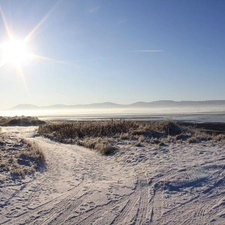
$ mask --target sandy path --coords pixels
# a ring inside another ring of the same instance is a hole
[[[200,143],[193,145],[185,145],[171,144],[158,149],[154,146],[144,147],[130,147],[128,151],[126,146],[121,146],[121,151],[114,156],[108,157],[101,156],[93,151],[77,146],[56,143],[36,135],[34,127],[7,127],[2,130],[12,136],[22,137],[36,142],[44,151],[47,163],[46,168],[39,172],[34,177],[27,178],[21,182],[17,182],[5,185],[1,183],[0,196],[0,224],[224,224],[225,218],[225,153],[224,146]]]
[[[46,171],[37,174],[35,178],[28,181],[26,179],[23,183],[13,184],[13,191],[9,186],[0,188],[2,193],[8,194],[9,198],[6,203],[2,203],[1,214],[4,215],[0,220],[1,224],[66,224],[81,223],[88,224],[88,221],[96,220],[100,221],[105,219],[104,214],[111,213],[111,207],[122,207],[128,201],[128,197],[133,193],[136,185],[135,176],[133,176],[133,171],[128,171],[124,166],[117,164],[109,157],[103,157],[87,149],[76,146],[59,144],[40,137],[35,137],[34,132],[34,128],[5,128],[2,132],[8,132],[12,136],[24,137],[37,143],[44,151],[47,161]],[[115,216],[108,219],[114,220]],[[125,197],[124,201],[121,196]]]

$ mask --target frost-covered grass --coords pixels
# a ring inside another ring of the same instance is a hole
[[[10,175],[14,177],[18,177],[22,178],[23,177],[27,174],[33,174],[39,167],[43,165],[45,161],[45,157],[43,152],[37,144],[28,141],[24,139],[18,139],[4,136],[0,135],[0,172],[5,174],[6,176]]]
[[[63,143],[77,144],[88,148],[95,149],[104,155],[113,152],[117,147],[118,142],[124,142],[138,147],[144,144],[156,144],[160,147],[168,143],[176,142],[195,143],[203,141],[216,141],[225,142],[225,135],[221,133],[225,132],[221,127],[219,134],[215,128],[209,132],[209,125],[205,130],[203,126],[196,127],[194,124],[183,124],[174,122],[169,120],[163,121],[153,121],[143,122],[120,120],[109,120],[105,121],[83,121],[75,122],[53,123],[40,126],[38,130],[39,134],[56,141]]]

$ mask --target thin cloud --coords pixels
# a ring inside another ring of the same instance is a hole
[[[140,53],[158,53],[163,52],[163,50],[157,49],[146,49],[142,50],[134,50],[129,52]]]
[[[93,13],[97,12],[100,8],[100,5],[96,6],[95,6],[89,9],[88,11],[89,13]]]

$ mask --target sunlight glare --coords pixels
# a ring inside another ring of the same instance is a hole
[[[5,63],[10,62],[8,63],[20,64],[24,62],[27,57],[28,59],[29,54],[26,49],[26,46],[24,42],[23,41],[11,40],[10,41],[3,43],[1,47],[2,53],[2,61]]]

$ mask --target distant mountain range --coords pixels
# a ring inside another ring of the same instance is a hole
[[[29,104],[21,104],[16,106],[9,109],[7,110],[54,110],[59,109],[57,110],[74,109],[97,109],[118,108],[220,108],[225,109],[225,100],[219,100],[197,101],[180,101],[164,100],[160,100],[162,101],[144,102],[136,102],[132,104],[118,104],[110,102],[98,103],[79,105],[65,105],[61,104],[46,106],[37,106]]]

